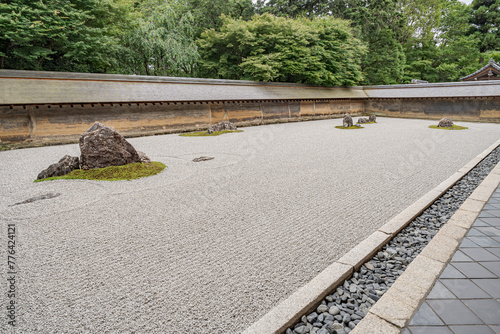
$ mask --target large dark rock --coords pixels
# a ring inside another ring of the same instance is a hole
[[[102,168],[112,166],[118,166],[132,163],[141,162],[141,158],[133,146],[120,134],[117,131],[98,122],[95,122],[94,125],[81,135],[79,144],[81,152],[80,164],[82,169]]]
[[[353,126],[353,120],[351,116],[349,115],[351,114],[346,113],[343,119],[343,127],[349,127]]]
[[[376,116],[374,115],[370,115],[369,118],[369,122],[376,122]]]
[[[207,131],[208,134],[212,134],[213,132],[220,131],[228,130],[232,131],[237,130],[237,127],[232,123],[228,121],[224,121],[217,123],[209,127]]]
[[[50,177],[60,176],[65,175],[76,169],[80,169],[80,162],[78,157],[74,157],[66,155],[56,163],[51,165],[46,169],[39,173],[37,179],[42,179]]]
[[[439,121],[438,126],[439,127],[452,127],[453,125],[453,121],[451,119],[447,118],[443,118]]]

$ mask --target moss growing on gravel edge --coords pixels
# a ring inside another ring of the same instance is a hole
[[[454,125],[451,127],[439,127],[436,125],[431,125],[428,127],[434,129],[451,130],[464,130],[469,128],[467,127],[466,127]]]
[[[335,126],[335,128],[342,129],[362,129],[365,127],[359,126],[354,125],[349,127],[339,126]]]
[[[227,133],[232,133],[243,132],[243,130],[224,130],[222,131],[216,131],[211,134],[209,134],[205,131],[196,132],[184,133],[179,134],[179,136],[190,137],[195,137],[212,136],[216,136]]]
[[[374,121],[374,122],[358,123],[356,124],[364,124],[362,125],[371,124],[375,124],[378,122]]]
[[[80,169],[74,170],[70,173],[66,175],[36,180],[33,182],[38,182],[62,179],[81,179],[103,181],[131,180],[154,175],[159,173],[164,170],[167,166],[160,162],[153,162],[151,163],[136,163],[119,166],[114,166],[85,170]]]

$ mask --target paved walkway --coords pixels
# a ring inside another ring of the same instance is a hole
[[[404,334],[445,334],[449,333],[462,334],[479,334],[500,333],[500,186],[485,206],[473,226],[430,292],[425,301],[414,316]]]

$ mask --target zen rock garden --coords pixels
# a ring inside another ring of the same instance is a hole
[[[363,124],[369,124],[376,123],[376,116],[374,115],[370,115],[369,118],[362,117],[358,119],[357,123],[355,125],[353,122],[352,116],[348,113],[347,112],[344,116],[343,121],[343,125],[341,126],[336,126],[336,128],[343,129],[360,129],[364,128],[360,125]]]
[[[57,162],[51,165],[46,169],[39,173],[37,180],[67,175],[76,169],[87,170],[104,168],[112,166],[120,166],[138,163],[151,163],[151,161],[144,152],[138,151],[119,133],[114,129],[96,121],[89,129],[80,136],[79,145],[81,153],[80,157],[66,155]],[[359,124],[365,124],[376,123],[376,115],[370,115],[369,118],[361,117],[354,125],[352,116],[346,112],[343,119],[343,125],[335,128],[346,129],[364,128]],[[237,131],[237,127],[232,123],[228,121],[222,121],[209,127],[206,132],[194,133],[200,135],[216,135],[221,133]],[[438,128],[450,130],[459,130],[468,128],[455,125],[451,119],[447,118],[442,118],[437,126],[431,124],[430,128]],[[201,157],[193,160],[195,162],[205,161],[213,159],[213,157]]]
[[[442,118],[438,124],[438,127],[453,127],[454,123],[453,122],[450,118]]]
[[[51,165],[46,169],[39,173],[37,179],[43,179],[51,177],[67,175],[74,170],[80,169],[85,170],[115,166],[120,166],[135,163],[151,163],[151,160],[147,157],[145,153],[138,151],[119,133],[114,129],[96,121],[88,130],[81,135],[79,143],[81,153],[80,157],[75,157],[67,155],[57,162]]]
[[[349,115],[351,114],[346,113],[343,120],[343,127],[348,128],[348,127],[352,127],[353,125],[353,120],[351,116]]]
[[[243,132],[243,130],[238,130],[236,126],[232,123],[228,121],[222,121],[220,122],[210,126],[206,131],[183,133],[179,134],[179,136],[188,137],[198,137],[213,136],[217,136],[226,133],[239,132]]]
[[[207,131],[207,134],[212,134],[215,132],[228,130],[226,131],[236,131],[237,129],[237,127],[232,123],[228,121],[221,121],[223,122],[216,123],[216,124],[209,127]]]
[[[442,118],[439,122],[437,126],[436,125],[432,125],[428,127],[431,128],[438,129],[451,130],[460,130],[469,129],[466,127],[455,125],[453,121],[449,118]]]

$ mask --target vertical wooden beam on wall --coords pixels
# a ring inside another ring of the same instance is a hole
[[[35,111],[35,107],[30,105],[26,107],[29,121],[30,131],[29,138],[33,138],[35,137],[36,129],[36,122]]]
[[[224,112],[223,121],[229,121],[228,111],[227,107],[227,103],[231,103],[229,102],[225,102],[224,105]]]
[[[207,102],[209,109],[209,125],[212,125],[212,104],[208,102]]]

